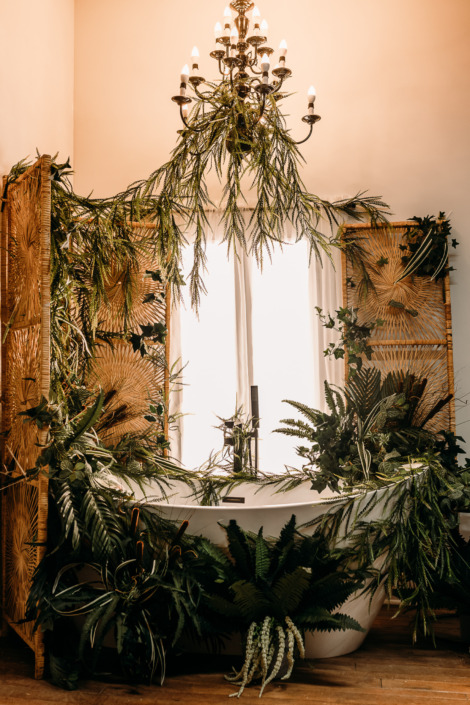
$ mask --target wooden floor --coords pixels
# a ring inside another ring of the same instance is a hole
[[[291,705],[310,702],[320,705],[448,705],[470,702],[470,656],[468,647],[459,641],[457,618],[452,615],[440,615],[437,627],[437,649],[428,644],[413,648],[410,642],[407,617],[391,620],[389,611],[383,610],[362,648],[353,654],[337,658],[300,663],[290,682],[268,685],[261,702]],[[162,686],[131,686],[118,683],[91,681],[82,682],[79,691],[69,692],[59,689],[47,682],[33,680],[33,660],[29,651],[13,635],[0,640],[0,705],[44,705],[48,704],[107,705],[147,705],[183,703],[187,705],[212,705],[229,702],[226,697],[235,689],[222,678],[233,659],[225,656],[208,663],[208,659],[177,664]],[[257,686],[245,690],[240,701],[248,705],[259,702]]]

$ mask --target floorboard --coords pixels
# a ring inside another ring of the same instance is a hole
[[[263,696],[264,703],[291,705],[310,703],[317,705],[450,705],[470,702],[470,648],[459,639],[458,621],[454,614],[441,613],[436,624],[436,647],[427,641],[413,646],[410,639],[409,616],[403,615],[391,620],[392,611],[383,609],[364,644],[357,652],[338,658],[301,662],[289,682],[276,682],[268,685]],[[46,680],[36,681],[33,677],[33,655],[14,633],[0,639],[0,705],[133,705],[171,705],[181,703],[188,705],[217,705],[228,702],[226,697],[237,690],[223,679],[223,673],[229,671],[233,657],[188,657],[174,663],[163,686],[133,686],[117,682],[90,680],[81,682],[79,690],[70,692],[59,689]],[[259,688],[246,688],[240,699],[246,705],[259,703]]]

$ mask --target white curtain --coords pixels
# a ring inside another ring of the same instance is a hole
[[[171,356],[184,365],[181,387],[172,394],[171,412],[184,414],[172,435],[172,454],[190,469],[201,465],[211,452],[222,450],[222,432],[216,428],[221,422],[217,417],[228,418],[240,406],[250,416],[250,387],[258,385],[260,412],[259,468],[267,472],[281,472],[286,464],[296,466],[295,441],[281,434],[272,433],[281,419],[299,415],[282,399],[290,399],[323,409],[323,380],[342,385],[344,376],[342,364],[325,358],[322,352],[336,335],[324,329],[316,316],[315,305],[332,314],[341,304],[341,272],[339,258],[335,257],[334,266],[325,255],[322,262],[313,258],[308,267],[308,248],[306,242],[295,243],[295,234],[290,228],[284,235],[285,245],[264,262],[261,272],[253,258],[239,249],[227,259],[227,246],[221,242],[223,235],[219,212],[209,213],[212,232],[207,245],[207,271],[204,278],[208,293],[202,300],[198,318],[188,304],[173,307],[171,324]],[[191,270],[192,252],[189,246],[184,255],[185,275]]]

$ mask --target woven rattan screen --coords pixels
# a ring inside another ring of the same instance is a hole
[[[139,351],[134,351],[132,343],[125,340],[114,340],[112,346],[100,344],[95,353],[95,360],[88,380],[91,387],[101,387],[105,395],[107,416],[112,418],[112,424],[100,430],[100,437],[107,444],[116,444],[125,434],[144,433],[152,423],[145,418],[149,413],[149,402],[168,398],[169,377],[168,368],[170,331],[169,326],[170,302],[169,293],[164,284],[149,274],[159,271],[158,257],[153,256],[151,240],[155,225],[148,223],[136,224],[133,228],[135,238],[141,245],[133,265],[124,269],[118,265],[111,267],[104,282],[107,301],[99,313],[100,328],[111,333],[118,333],[124,330],[123,308],[125,304],[122,283],[125,277],[132,282],[131,293],[132,305],[128,315],[127,329],[130,334],[142,335],[141,327],[161,323],[166,325],[167,331],[165,344],[150,344],[153,353],[160,360],[160,364],[155,364],[146,356],[142,356]],[[163,433],[167,436],[167,415],[165,415]]]
[[[400,222],[381,228],[373,228],[369,225],[347,225],[343,231],[343,240],[356,240],[362,251],[361,260],[370,279],[370,286],[364,287],[364,277],[360,264],[354,262],[343,253],[343,301],[345,307],[358,309],[359,324],[368,324],[380,318],[385,324],[374,329],[370,342],[374,352],[371,361],[364,360],[364,366],[374,366],[381,370],[382,378],[390,371],[407,371],[427,381],[426,389],[422,411],[423,415],[439,400],[454,392],[450,291],[448,275],[436,281],[427,276],[411,275],[399,280],[405,266],[402,261],[405,232],[412,227],[412,223]],[[455,413],[453,399],[425,426],[431,430],[455,430]]]
[[[44,665],[44,651],[41,632],[33,633],[32,622],[20,623],[25,614],[25,606],[33,572],[44,553],[47,534],[47,507],[48,495],[47,478],[42,476],[37,480],[25,482],[21,480],[26,469],[33,467],[45,432],[40,432],[34,424],[24,422],[19,413],[38,404],[42,396],[48,397],[50,381],[50,212],[51,202],[50,157],[43,156],[19,178],[9,186],[2,213],[1,254],[2,340],[2,432],[7,434],[3,441],[2,460],[10,478],[17,481],[2,492],[2,530],[3,616],[35,652],[35,676],[42,677]]]

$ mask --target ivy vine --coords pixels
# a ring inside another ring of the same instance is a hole
[[[337,343],[331,342],[324,351],[324,355],[333,357],[337,359],[343,359],[347,354],[348,368],[348,378],[352,377],[362,368],[363,356],[370,361],[373,353],[373,349],[368,342],[374,329],[383,325],[384,321],[380,319],[366,324],[359,324],[358,319],[359,308],[344,307],[336,311],[335,319],[329,314],[325,315],[320,307],[315,307],[323,326],[327,329],[335,330],[341,335]]]

